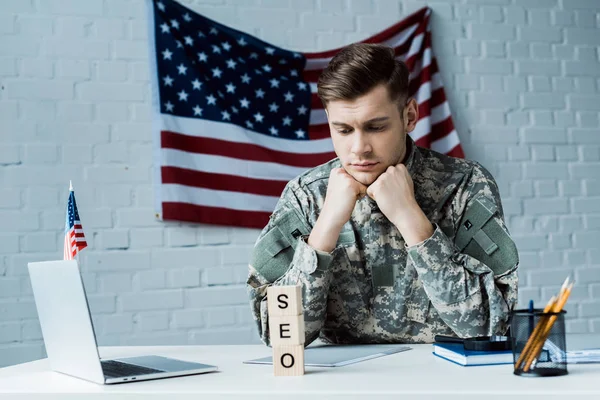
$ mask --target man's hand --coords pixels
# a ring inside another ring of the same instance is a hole
[[[330,174],[326,196],[322,211],[309,237],[308,244],[314,248],[326,252],[330,252],[335,248],[342,226],[349,220],[357,200],[363,197],[366,193],[367,187],[357,181],[342,168],[333,168]]]
[[[402,163],[394,166],[389,166],[386,171],[382,174],[368,187],[367,192],[368,196],[375,200],[383,213],[388,219],[394,223],[403,219],[408,214],[414,212],[415,207],[419,208],[415,199],[413,182],[407,169]]]
[[[433,233],[433,227],[417,203],[414,194],[414,187],[412,179],[405,165],[399,164],[394,166],[389,166],[386,171],[382,174],[368,187],[367,192],[368,196],[375,200],[383,214],[397,227],[404,238],[408,246],[418,243],[430,237]]]
[[[342,168],[333,168],[330,174],[328,186],[322,214],[327,214],[329,221],[334,225],[341,226],[349,220],[357,200],[361,198],[366,194],[367,188],[366,186],[357,181]]]

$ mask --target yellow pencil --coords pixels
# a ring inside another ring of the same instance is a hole
[[[527,355],[535,340],[542,330],[542,323],[544,320],[543,316],[538,322],[535,327],[517,361],[515,365],[515,370],[519,369],[520,365],[527,357]],[[556,296],[552,296],[552,297],[544,308],[543,313],[546,313],[550,311],[555,303],[556,299]]]
[[[515,366],[515,370],[521,367],[521,363],[529,358],[530,352],[534,347],[543,331],[543,329],[547,322],[548,318],[547,316],[542,316],[538,322],[533,332],[530,336],[527,342],[525,347],[521,353],[519,358]],[[557,300],[561,297],[566,289],[570,279],[568,276],[563,283],[560,291],[558,296],[553,296],[548,303],[544,309],[542,313],[547,313],[552,311],[555,305]]]
[[[544,326],[542,333],[539,338],[529,356],[526,362],[524,369],[525,372],[528,372],[530,368],[533,361],[538,358],[540,353],[553,325],[557,318],[557,315],[552,315]],[[572,282],[565,290],[561,295],[560,299],[556,303],[553,308],[552,312],[557,313],[561,312],[569,297],[573,286]]]

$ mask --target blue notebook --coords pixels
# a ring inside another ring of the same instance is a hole
[[[473,366],[505,364],[513,364],[513,355],[511,350],[494,352],[492,351],[481,351],[465,350],[463,344],[459,343],[434,343],[434,349],[433,354],[437,356],[463,366]]]

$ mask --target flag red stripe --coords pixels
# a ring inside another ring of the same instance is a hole
[[[213,207],[202,206],[184,203],[174,202],[162,202],[163,218],[169,220],[175,220],[191,222],[200,222],[208,224],[227,225],[233,225],[250,228],[263,228],[269,220],[270,212],[261,212],[244,210],[244,211]]]
[[[84,233],[75,232],[75,231],[72,227],[71,230],[69,232],[69,237],[73,238],[73,237],[77,238],[81,238],[84,237]]]
[[[447,117],[447,118],[432,126],[431,139],[432,142],[440,139],[446,136],[451,133],[454,129],[454,125],[451,116]]]
[[[424,38],[422,46],[425,46],[426,38],[428,34],[426,32],[426,24],[420,24],[417,28],[413,34],[404,42],[398,46],[394,47],[394,53],[396,57],[401,56],[405,54],[409,51],[415,37],[425,32],[425,38]],[[317,83],[323,69],[319,68],[320,69],[303,70],[302,75],[305,81],[312,83]],[[422,51],[420,51],[406,59],[405,62],[409,67],[413,65],[416,58],[420,58],[422,55]]]
[[[457,144],[454,148],[447,153],[445,154],[452,157],[460,158],[464,158],[466,156],[465,155],[462,148],[460,144]]]
[[[409,90],[410,96],[415,96],[417,93],[421,85],[431,81],[432,75],[438,71],[432,70],[431,66],[426,66],[422,71],[420,76],[418,78],[420,79],[413,79],[409,86]],[[433,108],[447,100],[442,86],[440,88],[433,90],[431,96],[431,107]],[[311,93],[311,109],[315,110],[321,109],[325,109],[317,93]]]
[[[309,137],[311,140],[329,138],[330,136],[330,132],[329,125],[327,124],[320,124],[316,125],[310,125],[309,128]],[[336,156],[333,154],[332,158]]]
[[[431,144],[435,141],[441,139],[451,133],[454,129],[451,117],[449,117],[437,124],[433,125],[430,133],[420,138],[416,142],[416,144],[421,147],[427,148],[431,148]]]
[[[176,167],[171,167],[161,166],[162,180],[163,184],[180,184],[186,186],[218,190],[238,192],[279,197],[281,194],[287,182],[261,179],[247,178],[239,176],[202,172]]]
[[[400,32],[421,21],[425,21],[425,26],[428,19],[426,15],[427,10],[426,6],[401,21],[389,27],[383,31],[360,42],[371,43],[378,43],[387,40],[391,38]],[[307,53],[303,53],[307,59],[324,58],[331,58],[342,49],[340,47],[332,50],[321,52]]]
[[[443,90],[436,90],[431,93],[431,97],[429,100],[425,101],[418,105],[419,119],[425,118],[430,116],[433,108],[438,106],[442,104],[446,101],[445,94]]]
[[[324,106],[317,93],[311,93],[311,108],[312,110],[319,109],[324,109]]]
[[[421,85],[425,83],[430,82],[433,75],[437,72],[436,67],[433,63],[428,66],[422,69],[420,75],[416,78],[410,81],[409,86],[409,92],[410,96],[414,96],[418,91]],[[441,87],[437,89],[442,89]]]
[[[332,153],[293,153],[274,150],[252,144],[232,142],[218,139],[201,137],[196,137],[168,131],[161,131],[161,143],[163,148],[167,148],[179,150],[192,153],[217,155],[244,160],[268,162],[298,167],[304,167],[309,168],[329,161],[332,157]]]

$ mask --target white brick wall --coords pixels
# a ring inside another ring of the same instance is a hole
[[[144,0],[1,0],[0,17],[0,366],[43,357],[44,349],[26,268],[27,261],[55,259],[62,257],[62,233],[69,178],[73,180],[83,225],[91,246],[82,253],[83,276],[100,345],[155,344],[244,343],[257,341],[244,290],[247,257],[259,231],[255,230],[156,222],[154,218],[151,170],[150,100],[146,16]],[[521,306],[531,298],[540,304],[555,292],[569,271],[578,282],[568,307],[568,328],[574,332],[600,332],[600,168],[600,3],[596,0],[337,0],[183,0],[184,4],[216,20],[280,46],[301,51],[319,51],[341,46],[375,33],[428,3],[434,11],[432,22],[434,45],[457,129],[468,157],[481,161],[496,176],[502,193],[507,220],[521,253]]]

